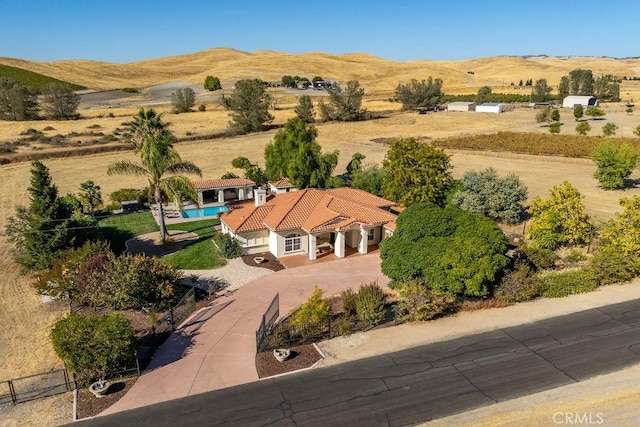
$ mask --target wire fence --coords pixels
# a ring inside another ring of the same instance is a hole
[[[0,382],[0,404],[4,404],[9,403],[16,404],[65,393],[73,390],[77,388],[76,382],[66,369],[59,369]]]

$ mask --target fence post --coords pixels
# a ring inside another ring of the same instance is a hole
[[[9,387],[9,391],[11,396],[12,404],[15,405],[17,404],[17,397],[14,389],[13,384],[11,380],[8,380],[7,382]]]
[[[140,376],[140,368],[138,356],[138,349],[134,350],[134,355],[136,364],[137,376]]]
[[[328,319],[329,335],[329,339],[333,338],[332,337],[331,329],[332,327],[331,316],[329,316]]]
[[[171,306],[169,309],[169,313],[166,318],[166,320],[170,328],[170,332],[173,333],[174,331],[173,311],[173,309]]]

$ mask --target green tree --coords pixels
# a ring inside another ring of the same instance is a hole
[[[569,81],[569,85],[570,95],[580,95],[589,96],[594,94],[594,83],[593,74],[591,70],[585,69],[575,69],[570,72],[568,77]]]
[[[258,79],[246,79],[236,82],[234,90],[230,96],[224,99],[224,105],[226,109],[230,111],[231,120],[228,125],[229,130],[235,134],[243,134],[260,131],[264,129],[265,124],[271,123],[274,117],[268,112],[269,107],[271,103],[271,98],[265,89],[264,83]]]
[[[309,95],[302,95],[299,99],[298,103],[294,109],[294,111],[298,117],[299,117],[306,123],[315,123],[315,115],[314,111],[313,102]]]
[[[624,144],[618,147],[608,140],[598,145],[591,154],[592,159],[596,163],[597,167],[594,177],[599,181],[602,188],[609,190],[625,188],[629,177],[638,164],[639,157],[637,151],[628,144]]]
[[[131,121],[126,123],[129,129],[128,135],[133,145],[135,150],[141,150],[144,143],[151,140],[169,137],[170,133],[169,129],[170,123],[163,121],[162,114],[158,114],[153,108],[147,109],[141,108]]]
[[[414,138],[396,140],[392,142],[383,162],[384,179],[383,184],[383,193],[386,198],[406,206],[420,202],[443,203],[445,197],[445,193],[452,179],[450,157],[442,150],[418,141]]]
[[[359,172],[362,164],[362,160],[366,159],[366,156],[358,152],[353,154],[351,159],[346,168],[346,172],[347,180],[350,181],[353,176],[358,172]]]
[[[73,209],[63,199],[58,196],[58,191],[50,176],[49,169],[39,161],[32,162],[30,186],[28,190],[30,197],[30,204],[27,208],[21,206],[17,208],[16,214],[8,219],[6,234],[13,245],[13,254],[16,261],[24,271],[43,271],[51,268],[55,260],[61,252],[78,244],[82,244],[85,234],[71,231],[73,227],[85,226],[89,228],[95,224],[91,221],[72,220]]]
[[[316,142],[317,132],[317,127],[304,123],[298,116],[288,120],[283,128],[275,135],[274,140],[265,147],[265,160],[266,174],[269,180],[274,181],[286,177],[299,189],[308,188],[325,188],[330,177],[337,164],[339,151],[322,154],[320,145]]]
[[[343,90],[338,86],[332,87],[328,89],[329,99],[329,105],[321,101],[318,104],[321,116],[324,121],[358,121],[364,119],[366,110],[361,107],[364,94],[364,88],[361,88],[358,80],[352,80],[347,82],[347,87]]]
[[[28,87],[20,85],[16,80],[5,77],[0,77],[0,120],[22,121],[36,119],[38,110],[37,96],[33,90]]]
[[[484,296],[489,294],[491,286],[508,262],[505,254],[507,250],[507,239],[493,221],[481,215],[464,211],[452,206],[440,207],[430,204],[414,203],[398,216],[396,230],[392,236],[381,242],[382,272],[392,280],[392,287],[402,287],[405,282],[415,280],[434,293],[455,296]]]
[[[549,124],[549,132],[553,134],[559,134],[561,129],[561,123],[559,122],[555,121]]]
[[[282,77],[282,85],[285,87],[291,88],[295,88],[297,84],[296,80],[291,76],[290,75],[286,75]]]
[[[476,96],[475,101],[477,104],[481,104],[487,102],[488,102],[489,98],[492,93],[491,87],[487,86],[482,86],[478,91]]]
[[[96,185],[91,179],[80,184],[80,191],[78,195],[79,198],[82,203],[84,213],[88,213],[93,216],[96,210],[100,209],[103,203],[100,186]]]
[[[580,135],[586,136],[589,131],[591,131],[591,127],[589,123],[587,122],[581,122],[576,126],[575,131]]]
[[[130,322],[123,314],[116,313],[99,316],[90,316],[86,317],[73,313],[68,316],[56,322],[51,332],[51,341],[56,354],[64,361],[66,368],[75,374],[81,383],[87,384],[93,381],[104,378],[110,372],[132,367],[135,345],[134,332]]]
[[[639,137],[640,137],[640,125],[638,125],[635,129],[634,127],[633,134],[635,135]]]
[[[323,78],[319,76],[314,76],[311,81],[314,84],[319,81],[323,81]]]
[[[61,120],[74,119],[78,117],[77,111],[80,101],[80,97],[69,85],[57,83],[52,83],[44,87],[41,103],[41,107],[44,114],[47,118],[55,120]]]
[[[573,113],[574,116],[576,121],[578,121],[583,117],[584,113],[584,109],[582,105],[579,105],[574,108]]]
[[[557,109],[553,109],[551,112],[550,117],[552,121],[560,121],[560,111]]]
[[[550,93],[551,95],[552,88],[548,86],[547,80],[543,78],[536,81],[532,88],[531,97],[531,102],[545,102],[551,99]]]
[[[604,136],[606,137],[610,137],[615,135],[618,128],[618,126],[613,123],[608,123],[603,126],[602,131]]]
[[[249,161],[246,157],[237,157],[232,160],[232,165],[234,168],[243,169],[245,172],[245,178],[249,179],[255,182],[257,186],[262,186],[268,182],[268,179],[264,171],[258,164],[254,164]]]
[[[550,122],[551,120],[551,109],[547,107],[539,111],[536,115],[536,122],[539,123],[543,123]]]
[[[177,114],[182,113],[191,112],[195,105],[196,99],[196,95],[192,88],[187,88],[182,89],[178,89],[171,94],[172,111]]]
[[[597,99],[609,101],[620,101],[620,93],[619,80],[616,76],[610,75],[602,75],[594,79],[593,88],[594,86],[594,94]]]
[[[221,83],[218,77],[214,77],[214,76],[209,75],[205,77],[204,85],[204,89],[209,91],[213,91],[222,89]]]
[[[384,171],[376,165],[370,165],[363,168],[353,175],[350,183],[353,188],[357,188],[378,196],[382,196],[382,185],[384,178]]]
[[[567,180],[562,183],[549,189],[550,197],[543,199],[535,197],[527,211],[532,216],[529,233],[534,245],[547,249],[555,249],[561,246],[589,243],[593,229],[590,217],[586,214],[582,196],[576,188],[571,185]]]
[[[495,169],[489,168],[479,172],[472,171],[464,174],[463,181],[464,189],[454,195],[452,202],[455,206],[467,211],[482,214],[494,220],[505,223],[513,224],[519,222],[523,209],[522,203],[526,200],[528,191],[526,186],[515,174],[510,174],[504,177],[499,177]]]
[[[396,98],[402,103],[402,110],[411,110],[417,108],[421,108],[432,109],[440,104],[443,96],[442,87],[443,83],[442,79],[430,77],[426,80],[419,81],[413,78],[409,84],[400,84],[396,87],[395,94]]]
[[[569,96],[570,92],[570,81],[568,76],[562,76],[559,83],[558,90],[558,96],[561,101],[568,96]]]
[[[200,169],[191,162],[182,160],[172,144],[175,138],[162,122],[156,114],[140,111],[139,117],[148,116],[154,123],[142,124],[143,119],[139,119],[136,127],[149,130],[147,134],[140,134],[139,143],[135,146],[135,152],[141,156],[141,163],[137,164],[128,160],[121,160],[109,166],[107,171],[108,175],[117,174],[135,175],[146,177],[150,185],[154,190],[154,199],[159,209],[160,240],[165,243],[166,237],[166,230],[163,209],[163,203],[172,199],[180,208],[184,199],[188,200],[197,205],[198,201],[197,193],[191,181],[181,174],[194,174],[198,176],[202,175]],[[156,129],[163,129],[161,132]]]
[[[585,115],[595,118],[602,117],[606,115],[605,111],[598,107],[588,107],[586,110]]]

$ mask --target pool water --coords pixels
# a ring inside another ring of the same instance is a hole
[[[225,206],[214,206],[212,207],[198,208],[184,209],[182,213],[183,218],[189,218],[210,217],[215,217],[218,213],[227,211],[229,209]]]

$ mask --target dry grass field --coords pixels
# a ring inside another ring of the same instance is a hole
[[[399,63],[361,54],[335,56],[322,53],[291,55],[278,52],[241,52],[228,49],[213,49],[205,52],[127,64],[111,64],[88,61],[67,61],[42,63],[0,58],[0,63],[19,67],[97,89],[150,86],[176,80],[201,83],[206,75],[217,75],[227,87],[240,78],[257,77],[267,80],[279,80],[283,74],[317,76],[344,81],[358,78],[366,91],[364,106],[381,118],[361,122],[318,124],[318,140],[325,151],[340,150],[340,159],[337,172],[341,173],[355,151],[366,155],[365,163],[382,163],[387,147],[380,140],[401,137],[439,138],[464,134],[490,133],[502,130],[536,132],[549,131],[535,122],[535,112],[524,107],[499,115],[490,114],[443,112],[424,115],[399,111],[400,105],[387,101],[398,83],[430,76],[445,78],[445,91],[451,93],[474,93],[480,86],[491,85],[495,92],[516,91],[508,85],[512,81],[545,77],[555,86],[561,76],[576,68],[591,68],[595,74],[640,75],[640,60],[616,60],[605,58],[527,58],[505,57],[460,61],[418,61]],[[43,306],[31,287],[31,278],[22,276],[11,258],[8,243],[0,237],[0,270],[4,272],[0,287],[0,381],[61,366],[47,338],[51,324],[66,312],[64,306]],[[547,195],[547,189],[567,179],[584,194],[588,212],[603,220],[613,217],[620,197],[640,194],[636,187],[623,192],[607,192],[600,189],[593,177],[595,168],[590,160],[493,153],[451,152],[455,178],[461,177],[465,171],[494,167],[500,174],[515,173],[528,185],[530,198]],[[179,142],[176,147],[184,159],[194,161],[203,171],[204,178],[217,178],[231,169],[231,158],[242,156],[263,164],[264,147],[274,138],[275,130],[246,136]],[[104,199],[117,188],[146,186],[145,180],[124,176],[106,176],[107,165],[122,159],[137,160],[131,151],[44,160],[61,194],[76,192],[81,182],[91,179],[101,186]],[[25,129],[34,128],[48,136],[95,131],[112,134],[124,128],[123,124],[136,114],[138,107],[82,109],[82,120],[62,122],[0,122],[0,144],[18,140]],[[170,113],[168,105],[158,106],[178,138],[223,133],[229,119],[226,112],[214,101],[206,101],[207,111],[176,115]],[[29,162],[0,165],[0,230],[18,206],[28,204]],[[608,112],[606,120],[592,121],[592,135],[599,134],[604,123],[613,122],[620,127],[617,135],[632,136],[632,130],[640,124],[640,113],[627,114],[619,104],[605,106]],[[0,414],[0,425],[32,424],[24,418],[26,413],[36,414],[42,422],[47,405],[64,406],[66,398],[55,398]],[[275,124],[282,124],[291,116],[298,97],[277,88],[271,92],[276,98]],[[621,90],[622,99],[640,98],[640,82],[624,81]],[[574,133],[575,122],[569,111],[562,111],[563,133]],[[23,150],[44,151],[61,149],[35,143]],[[41,425],[59,424],[60,411]],[[86,144],[88,138],[80,136],[71,139],[79,146]],[[49,125],[55,130],[43,131]]]

